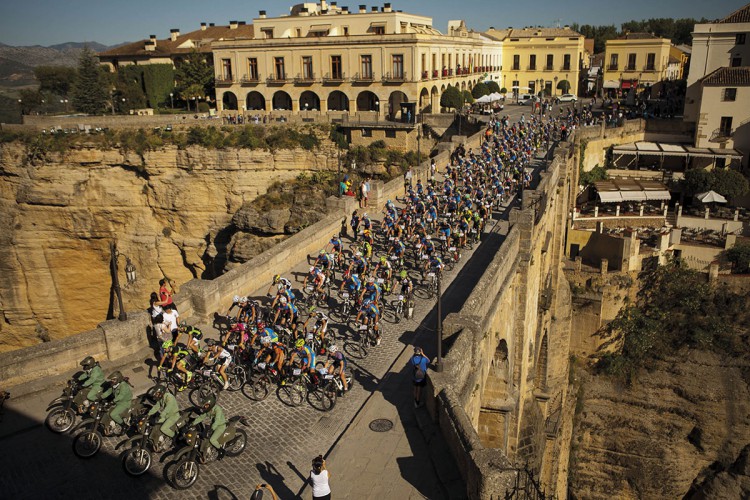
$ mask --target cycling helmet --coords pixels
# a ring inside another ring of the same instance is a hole
[[[308,333],[305,340],[306,342],[311,344],[313,341],[313,333]]]
[[[108,376],[108,379],[112,385],[116,386],[124,380],[124,377],[120,371],[115,371]]]
[[[261,345],[266,347],[270,345],[271,344],[271,340],[270,337],[266,336],[262,336],[260,340]]]
[[[338,350],[338,349],[337,345],[331,345],[329,348],[329,353],[331,354],[335,354]]]
[[[301,338],[298,338],[295,343],[295,347],[299,349],[300,348],[304,347],[305,343],[305,340]]]
[[[274,284],[278,283],[281,279],[281,276],[279,274],[275,274],[273,278],[273,282]]]
[[[380,261],[380,262],[384,264],[388,261],[387,260],[386,256],[381,256]]]
[[[429,235],[427,235],[426,238],[426,240],[431,240],[431,236]]]
[[[247,303],[248,301],[248,297],[244,296],[242,297],[240,297],[240,303]]]
[[[339,239],[340,237],[341,236],[337,233],[333,235],[333,239]]]
[[[313,266],[314,267],[310,267],[309,271],[310,273],[314,273],[316,270],[317,269]]]
[[[288,301],[286,297],[284,296],[280,297],[280,301],[279,299],[281,305],[286,305]]]
[[[375,281],[374,277],[369,277],[368,279],[368,283],[374,283]]]
[[[81,366],[86,370],[92,369],[95,365],[96,363],[95,359],[91,356],[87,356],[80,362],[80,366]]]
[[[197,328],[192,328],[189,333],[195,339],[199,341],[203,338],[203,334],[201,330]]]
[[[355,255],[357,257],[362,257],[362,253],[361,251],[357,251]]]
[[[210,411],[215,407],[216,403],[216,397],[214,394],[210,394],[204,398],[200,405],[200,410],[202,413],[206,413]]]
[[[159,400],[163,397],[166,392],[166,387],[162,384],[158,384],[152,388],[149,392],[150,399],[155,402]]]
[[[210,339],[206,339],[205,344],[210,347],[216,345],[216,343],[215,339],[214,339],[208,338]]]
[[[367,218],[368,217],[368,213],[364,213],[363,216],[363,218]]]
[[[237,295],[235,295],[232,300],[234,304],[239,303],[241,297]]]
[[[164,350],[168,350],[172,348],[173,344],[174,343],[170,340],[168,340],[162,343],[162,347]]]
[[[402,270],[400,273],[400,277],[403,279],[407,278],[408,274],[406,270]]]

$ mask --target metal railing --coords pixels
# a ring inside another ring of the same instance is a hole
[[[363,82],[370,82],[374,81],[373,73],[365,74],[356,73],[352,78],[352,81]]]
[[[407,72],[401,72],[392,74],[391,73],[387,73],[382,76],[382,82],[403,82],[407,81]]]
[[[247,76],[247,75],[242,77],[241,82],[243,84],[256,84],[260,82],[260,74],[253,76]]]
[[[323,76],[323,82],[326,83],[339,83],[347,81],[347,78],[345,73],[341,73],[332,75],[331,73],[328,73]]]
[[[317,74],[314,73],[305,75],[301,74],[297,74],[297,75],[294,79],[294,83],[297,84],[307,84],[314,83],[316,80],[316,75]]]
[[[709,141],[712,142],[723,142],[727,141],[733,137],[733,131],[728,128],[719,128],[714,130],[710,136]]]
[[[268,77],[266,81],[270,84],[277,84],[286,83],[287,79],[287,75],[285,73],[280,75],[275,74]]]
[[[234,83],[235,81],[234,77],[231,75],[220,75],[215,77],[215,84],[220,85],[228,85]]]

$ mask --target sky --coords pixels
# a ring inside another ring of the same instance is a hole
[[[108,45],[143,39],[154,33],[159,38],[167,38],[171,28],[178,28],[184,33],[198,28],[201,22],[227,24],[230,19],[251,22],[260,10],[267,10],[269,17],[286,14],[295,0],[216,0],[207,2],[202,0],[44,0],[0,0],[0,42],[9,45],[50,45],[67,42],[97,42]],[[445,33],[448,20],[464,19],[470,29],[481,31],[490,27],[501,28],[535,25],[548,26],[571,24],[619,24],[633,19],[638,20],[654,17],[686,17],[715,19],[725,16],[746,4],[748,0],[567,0],[538,0],[531,2],[520,0],[390,0],[393,8],[416,14],[431,16],[435,27]],[[383,0],[375,3],[358,0],[339,0],[339,6],[349,5],[350,11],[356,11],[359,3],[382,6]]]

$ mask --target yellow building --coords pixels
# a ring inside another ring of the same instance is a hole
[[[497,30],[491,28],[486,33],[489,37],[503,43],[502,50],[503,57],[502,68],[503,78],[501,86],[507,88],[509,92],[517,90],[521,93],[537,94],[543,88],[546,95],[559,95],[565,92],[557,87],[565,80],[569,83],[569,93],[578,94],[579,90],[580,72],[584,57],[584,36],[566,27],[560,28],[532,28]]]
[[[669,80],[673,80],[684,79],[686,75],[685,71],[688,67],[690,56],[691,55],[675,45],[670,45],[670,51],[669,64],[666,77]]]
[[[478,82],[493,78],[499,82],[502,44],[467,29],[462,21],[450,21],[447,34],[443,34],[433,27],[431,18],[393,10],[389,3],[368,10],[363,4],[356,13],[324,1],[294,5],[288,16],[267,17],[264,10],[253,22],[253,36],[212,41],[216,77],[217,104],[220,111],[285,114],[302,112],[335,116],[365,112],[378,117],[405,118],[404,114],[426,109],[439,111],[439,98],[449,84],[467,90]]]
[[[629,90],[632,86],[641,87],[649,87],[667,78],[671,44],[669,39],[657,37],[649,33],[627,33],[616,39],[606,41],[604,77],[604,89],[616,89]]]

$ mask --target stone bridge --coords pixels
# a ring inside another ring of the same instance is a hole
[[[561,268],[568,216],[578,190],[579,144],[559,143],[516,207],[509,208],[509,230],[504,234],[492,231],[483,244],[494,249],[491,260],[462,304],[445,317],[443,334],[444,370],[431,376],[426,404],[433,421],[438,425],[467,486],[469,498],[500,498],[511,490],[521,467],[526,465],[538,475],[545,490],[563,499],[567,486],[567,470],[575,399],[567,393],[571,328],[571,293]],[[340,227],[342,218],[354,209],[354,199],[329,199],[329,216],[245,264],[212,281],[194,280],[184,285],[176,301],[182,316],[207,319],[214,311],[226,309],[237,290],[256,290],[269,283],[274,273],[317,252]],[[112,361],[134,354],[146,346],[145,332],[150,320],[145,312],[131,313],[126,322],[108,321],[93,331],[14,352],[0,354],[0,380],[6,388],[22,382],[42,387],[48,377],[71,372],[85,354]],[[397,179],[388,183],[373,182],[372,206],[381,207],[387,199],[403,193],[402,180]],[[580,130],[578,137],[602,137],[603,129]],[[470,148],[479,146],[483,133],[462,139]],[[430,166],[428,161],[419,167],[416,177],[425,178]],[[437,156],[438,166],[447,164],[448,151]]]

